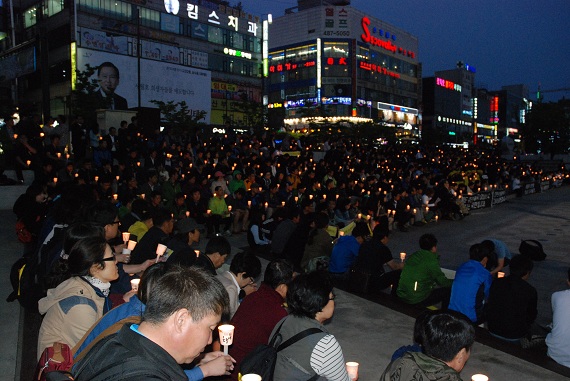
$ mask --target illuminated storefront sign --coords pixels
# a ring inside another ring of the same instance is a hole
[[[457,84],[454,83],[454,82],[443,79],[438,77],[437,79],[436,77],[436,84],[441,87],[443,87],[447,89],[454,90],[460,92],[462,91],[462,89],[461,85]]]
[[[414,115],[418,115],[418,110],[414,108],[410,108],[397,105],[380,102],[379,103],[378,101],[377,106],[379,110],[389,110],[399,112],[409,113]]]
[[[359,61],[359,68],[370,71],[379,73],[395,78],[400,78],[400,74],[387,69],[381,66],[364,61]]]
[[[206,10],[206,7],[188,3],[186,8],[187,14],[189,19],[195,20],[218,26],[225,26],[235,30],[235,31],[239,31],[239,27],[241,23],[247,23],[247,32],[257,37],[257,32],[258,26],[256,22],[251,21],[247,21],[231,15],[227,15],[222,13],[218,14],[216,10]],[[171,4],[173,0],[168,0],[165,4],[167,11],[175,14]],[[200,16],[200,8],[202,8],[202,12],[207,11]]]
[[[389,40],[384,40],[378,37],[373,36],[371,32],[369,27],[371,22],[368,17],[363,17],[361,20],[361,25],[363,30],[363,34],[361,36],[361,40],[372,45],[380,47],[393,53],[398,53],[411,58],[415,58],[415,52],[399,47],[395,45]],[[385,36],[389,37],[389,32]],[[377,29],[374,27],[373,31]]]
[[[317,66],[316,61],[312,60],[313,61],[309,61],[300,63],[286,63],[282,64],[272,65],[269,68],[269,72],[274,73],[274,72],[278,72],[294,70],[301,68],[313,67]]]
[[[492,115],[490,119],[490,123],[494,124],[498,124],[499,122],[498,111],[499,113],[499,98],[500,97],[496,96],[492,98],[490,106],[490,110]]]
[[[327,57],[329,58],[326,58],[325,64],[329,66],[336,65],[348,65],[347,58],[345,57],[336,58],[332,57]]]
[[[249,59],[251,60],[252,58],[252,54],[247,52],[244,52],[242,51],[229,48],[225,47],[227,48],[224,48],[224,53],[228,55],[237,57]]]
[[[266,106],[269,108],[282,108],[284,105],[281,103],[271,103]]]
[[[350,105],[352,102],[352,98],[348,97],[323,97],[322,100],[322,104],[327,104],[325,105],[332,104],[341,104]]]
[[[314,106],[318,104],[318,99],[316,98],[309,98],[307,99],[302,99],[287,101],[283,104],[285,108],[306,107],[310,106]]]

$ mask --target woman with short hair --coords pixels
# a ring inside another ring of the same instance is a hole
[[[274,335],[278,335],[276,340],[277,344],[283,343],[297,334],[312,328],[316,331],[278,352],[273,379],[275,381],[304,381],[309,380],[350,381],[345,366],[342,350],[334,335],[330,334],[323,325],[323,322],[331,318],[335,308],[333,286],[326,273],[321,271],[298,275],[288,286],[287,301],[289,308],[289,315],[277,323],[270,337],[270,343]]]

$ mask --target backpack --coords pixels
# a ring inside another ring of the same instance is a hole
[[[28,256],[23,256],[16,261],[12,266],[10,272],[10,282],[12,286],[12,291],[6,300],[8,302],[19,301],[23,308],[33,311],[37,311],[38,307],[38,302],[44,295],[43,291],[37,283],[35,278],[36,272],[35,270],[36,266],[32,258]]]
[[[272,381],[275,366],[277,359],[277,353],[293,344],[310,335],[322,332],[322,330],[315,328],[310,328],[300,332],[290,338],[284,342],[276,346],[278,339],[281,340],[280,330],[285,320],[279,325],[279,326],[276,332],[271,339],[270,344],[262,344],[258,346],[243,359],[240,366],[240,373],[242,375],[251,373],[259,375],[265,381]],[[307,381],[312,381],[317,379],[320,375],[316,374]]]
[[[518,250],[520,254],[528,257],[534,261],[541,261],[545,260],[546,256],[543,249],[542,245],[539,241],[535,240],[522,240]]]
[[[53,346],[46,348],[42,353],[38,362],[34,379],[40,381],[67,380],[70,375],[69,371],[73,364],[73,357],[70,348],[66,343],[53,343]]]
[[[30,243],[32,240],[32,235],[28,230],[25,225],[21,218],[16,223],[15,229],[18,240],[22,243]]]

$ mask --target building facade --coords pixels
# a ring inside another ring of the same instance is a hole
[[[120,101],[112,102],[110,107],[119,106],[123,108],[156,107],[152,100],[180,102],[185,101],[193,112],[206,111],[206,117],[202,122],[220,126],[227,122],[237,125],[249,123],[247,113],[241,111],[240,103],[248,101],[261,102],[261,84],[262,66],[261,47],[262,25],[259,18],[222,4],[218,1],[194,0],[126,0],[21,0],[15,11],[14,29],[15,41],[0,44],[0,67],[5,74],[0,80],[3,95],[11,94],[16,104],[29,103],[36,112],[45,115],[69,114],[70,97],[77,70],[85,70],[86,66],[98,67],[103,63],[112,63],[118,70],[115,89]],[[101,80],[96,72],[92,79],[96,81]]]
[[[418,59],[418,41],[416,37],[405,31],[350,6],[349,1],[329,2],[323,6],[321,1],[299,1],[296,9],[287,10],[285,15],[274,19],[269,28],[269,52],[266,85],[270,120],[275,120],[272,116],[281,115],[286,125],[296,128],[306,128],[310,120],[331,122],[344,121],[355,123],[368,121],[417,132],[421,123],[420,103],[421,85],[421,65]]]

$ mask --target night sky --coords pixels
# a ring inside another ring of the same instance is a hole
[[[432,76],[436,70],[445,70],[455,68],[457,61],[462,61],[476,68],[476,86],[498,91],[503,85],[527,84],[530,97],[534,101],[539,82],[543,91],[570,87],[570,0],[474,0],[468,1],[446,0],[352,0],[350,5],[419,37],[419,59],[423,66],[423,77]],[[284,9],[298,5],[296,0],[241,0],[245,12],[258,15],[272,13],[274,18],[284,15]],[[555,101],[563,97],[570,98],[570,90],[543,94],[546,101]]]

